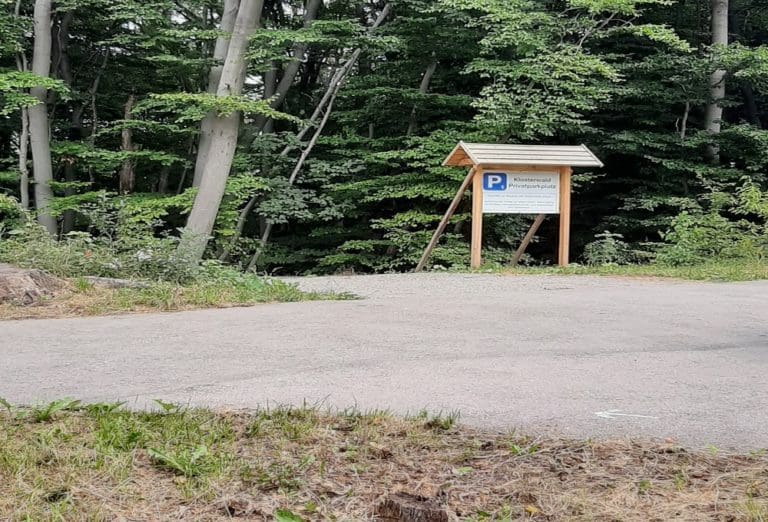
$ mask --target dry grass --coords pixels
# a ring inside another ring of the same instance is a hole
[[[500,269],[503,273],[519,275],[551,274],[558,275],[595,275],[619,277],[646,278],[669,278],[687,280],[725,282],[768,280],[768,260],[746,260],[720,261],[716,260],[711,262],[692,266],[667,266],[659,264],[590,266],[574,265],[565,268],[557,267],[518,267],[514,268],[504,267]]]
[[[244,276],[242,281],[215,281],[184,286],[167,283],[153,283],[146,288],[107,289],[94,287],[81,280],[74,280],[70,285],[71,290],[52,298],[43,300],[31,305],[23,306],[7,303],[0,304],[0,321],[7,320],[75,317],[132,313],[169,312],[209,308],[225,308],[239,306],[251,306],[262,303],[311,300],[350,299],[354,296],[342,294],[303,292],[294,286],[279,281],[253,276]]]
[[[671,444],[623,441],[607,442],[535,439],[519,435],[479,431],[457,426],[452,417],[422,415],[406,420],[381,412],[362,413],[353,411],[332,414],[314,409],[275,409],[270,411],[219,413],[164,405],[165,412],[127,412],[105,404],[63,412],[73,404],[60,403],[57,407],[14,411],[0,415],[0,517],[4,520],[304,520],[371,520],[375,506],[387,493],[403,491],[436,498],[459,520],[681,520],[764,521],[768,519],[768,460],[763,454],[728,455],[715,452],[692,452]]]

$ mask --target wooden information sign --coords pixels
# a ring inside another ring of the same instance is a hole
[[[513,265],[518,262],[548,214],[560,214],[560,228],[558,264],[566,267],[569,263],[572,167],[603,167],[602,162],[585,146],[543,146],[476,144],[460,142],[446,160],[443,166],[470,167],[470,171],[458,191],[426,249],[416,269],[417,273],[422,270],[469,186],[472,185],[472,225],[471,268],[479,268],[482,262],[482,248],[483,214],[537,214],[535,221],[512,259]]]

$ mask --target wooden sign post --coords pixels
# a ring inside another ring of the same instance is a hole
[[[445,166],[472,167],[439,225],[416,268],[417,273],[423,269],[470,184],[472,185],[472,219],[471,266],[474,270],[482,265],[483,214],[534,214],[538,216],[512,259],[512,264],[517,264],[548,214],[560,214],[558,265],[566,267],[569,263],[572,166],[588,167],[603,167],[602,162],[585,146],[539,146],[476,144],[460,142],[445,162]]]
[[[560,172],[560,212],[559,241],[559,247],[558,262],[559,266],[568,266],[569,262],[570,239],[571,203],[571,183],[572,169],[569,167],[561,167]]]
[[[472,200],[471,258],[471,266],[473,269],[481,267],[482,262],[482,243],[483,221],[483,191],[482,186],[483,174],[483,170],[476,170],[473,181]]]

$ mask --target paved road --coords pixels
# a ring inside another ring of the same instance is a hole
[[[346,290],[367,297],[359,301],[276,304],[251,308],[100,318],[0,322],[0,396],[23,403],[66,396],[92,401],[124,399],[144,406],[154,398],[214,406],[243,407],[308,400],[335,406],[382,407],[404,412],[422,409],[460,410],[464,423],[581,437],[672,437],[692,446],[768,448],[768,282],[728,284],[578,277],[430,274],[303,279],[304,288]],[[612,411],[641,417],[596,413]]]

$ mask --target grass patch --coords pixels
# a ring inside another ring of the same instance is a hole
[[[375,507],[385,494],[401,491],[434,499],[463,521],[535,519],[550,520],[703,520],[765,521],[768,514],[768,459],[763,452],[735,455],[722,452],[692,452],[674,445],[635,441],[598,442],[540,438],[470,429],[455,423],[454,416],[421,414],[402,419],[381,411],[363,412],[352,410],[333,413],[315,408],[281,408],[249,412],[215,412],[159,403],[157,411],[125,411],[120,404],[81,405],[72,401],[58,401],[53,405],[4,409],[0,415],[0,520],[169,520],[226,520],[234,516],[254,520],[367,520],[373,518]],[[35,411],[48,411],[44,418],[36,417]]]
[[[318,292],[303,292],[293,285],[275,279],[249,274],[236,273],[230,277],[196,281],[184,286],[167,282],[153,282],[142,288],[131,288],[109,289],[96,287],[81,278],[71,281],[70,290],[62,295],[27,306],[19,306],[11,304],[0,304],[0,320],[105,315],[135,312],[167,312],[209,308],[222,308],[238,306],[250,306],[262,303],[353,299],[353,295]]]
[[[656,264],[632,265],[615,265],[593,266],[574,265],[567,267],[519,267],[515,268],[503,267],[498,270],[504,273],[523,275],[592,275],[626,277],[650,277],[673,278],[691,280],[728,282],[762,280],[768,279],[768,261],[715,261],[708,263],[690,266],[667,266]]]

